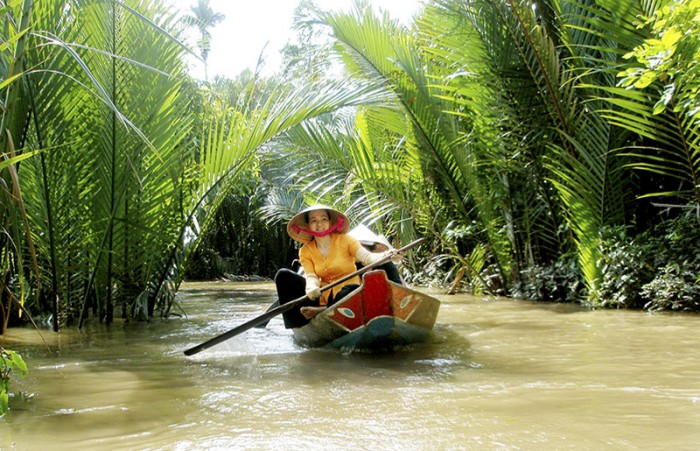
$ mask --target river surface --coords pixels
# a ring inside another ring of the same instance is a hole
[[[264,312],[275,297],[271,283],[190,284],[179,293],[187,318],[136,323],[115,322],[110,328],[91,322],[81,331],[41,332],[51,352],[33,329],[10,329],[0,344],[21,353],[31,371],[25,379],[13,382],[10,391],[24,394],[10,399],[11,410],[0,421],[0,450],[77,450],[302,449],[433,450],[437,449],[558,450],[700,450],[700,317],[695,315],[663,314],[623,311],[590,311],[574,306],[435,294],[443,303],[430,341],[388,354],[347,353],[298,347],[277,317],[264,329],[254,329],[188,358],[182,352]]]

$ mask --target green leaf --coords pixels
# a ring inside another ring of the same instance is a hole
[[[654,106],[653,110],[653,114],[656,115],[660,114],[665,110],[666,106],[666,104],[663,98],[657,102]]]
[[[655,81],[657,75],[656,71],[647,71],[642,74],[634,84],[635,88],[642,89],[647,87]]]
[[[0,417],[4,415],[9,409],[9,397],[7,392],[3,389],[4,390],[0,390]]]
[[[666,49],[670,49],[676,45],[683,35],[681,32],[674,28],[671,28],[664,33],[661,39],[661,43]]]
[[[18,378],[22,378],[28,374],[28,370],[27,366],[25,362],[19,354],[13,351],[5,350],[4,352],[6,356],[6,363],[8,367],[16,372],[15,374]]]
[[[11,165],[15,164],[32,156],[38,153],[40,151],[38,150],[31,151],[25,152],[20,155],[11,158],[5,159],[0,159],[0,170],[1,170]],[[5,158],[5,154],[0,157]]]

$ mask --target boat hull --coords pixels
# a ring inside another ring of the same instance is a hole
[[[349,349],[388,349],[398,346],[425,341],[429,335],[436,319],[440,304],[437,299],[404,286],[389,281],[383,271],[372,271],[364,274],[362,285],[338,302],[318,315],[304,327],[293,329],[295,339],[299,344],[310,347],[323,347]]]

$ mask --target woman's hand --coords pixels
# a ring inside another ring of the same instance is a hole
[[[321,297],[320,282],[319,277],[315,274],[306,274],[305,276],[306,280],[305,291],[307,297],[312,300],[316,300]]]
[[[320,288],[316,287],[315,287],[308,291],[307,292],[307,297],[312,300],[318,300],[321,296],[321,292]]]

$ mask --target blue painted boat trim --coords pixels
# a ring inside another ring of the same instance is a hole
[[[365,326],[352,332],[342,336],[327,344],[325,347],[339,349],[364,349],[387,348],[425,341],[430,333],[427,329],[409,324],[405,322],[390,316],[382,316],[373,319]]]

